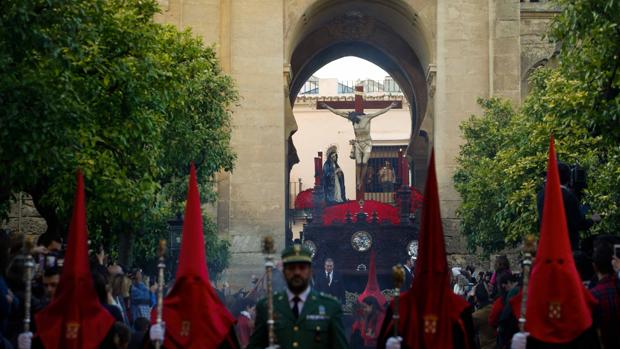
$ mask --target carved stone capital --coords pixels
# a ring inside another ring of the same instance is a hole
[[[427,87],[429,95],[429,98],[433,98],[436,90],[436,79],[437,69],[435,64],[429,64],[429,65],[426,70],[426,77]]]

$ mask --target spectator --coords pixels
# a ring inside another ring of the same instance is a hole
[[[511,273],[510,267],[510,263],[506,255],[500,255],[496,257],[494,264],[494,272],[492,276],[490,281],[491,291],[491,298],[496,298],[500,292],[497,283],[497,277],[501,274],[505,272]]]
[[[468,289],[469,281],[466,276],[461,273],[461,268],[457,267],[452,268],[453,284],[453,292],[456,294],[465,298],[468,292],[467,287]]]
[[[44,290],[44,304],[46,305],[50,303],[54,296],[60,280],[60,271],[58,267],[53,267],[45,269],[42,279],[42,283]]]
[[[376,298],[372,296],[365,297],[361,304],[361,315],[359,319],[355,321],[352,327],[352,333],[356,333],[358,330],[361,337],[363,345],[360,349],[364,349],[375,348],[377,344],[377,339],[380,333],[381,327],[385,316],[385,312],[383,308],[379,303]],[[352,337],[351,342],[356,341]]]
[[[150,319],[142,317],[135,319],[134,324],[134,330],[131,335],[131,339],[129,345],[129,349],[142,349],[145,338],[150,325]]]
[[[478,280],[479,280],[475,286],[472,291],[474,299],[474,304],[476,309],[480,309],[486,306],[491,303],[490,292],[490,284],[489,286],[491,274],[485,274],[480,271]]]
[[[315,287],[318,291],[330,294],[336,298],[342,303],[345,299],[345,291],[340,274],[333,269],[335,265],[333,259],[329,258],[326,258],[324,264],[324,271],[316,274],[319,274],[314,276]]]
[[[390,162],[385,160],[384,166],[379,170],[379,180],[381,184],[383,192],[394,192],[395,176],[394,171]]]
[[[579,199],[572,190],[568,187],[570,180],[570,168],[566,163],[558,162],[558,168],[560,180],[562,196],[571,246],[573,251],[579,250],[580,240],[579,231],[583,231],[588,229],[596,222],[602,220],[598,214],[593,214],[591,219],[586,219],[585,215],[580,208]],[[539,225],[542,218],[542,215],[544,203],[544,186],[537,194],[537,205],[539,221]]]
[[[8,321],[9,316],[16,311],[19,304],[19,300],[9,288],[5,280],[5,272],[7,269],[9,261],[8,259],[10,251],[10,239],[6,230],[2,229],[0,232],[0,347],[8,347],[8,341],[5,337],[7,329]]]
[[[491,304],[489,303],[477,309],[472,315],[473,323],[475,332],[476,342],[480,349],[495,349],[497,340],[497,331],[496,327],[491,326],[488,321],[492,308]]]
[[[403,284],[400,291],[402,292],[406,291],[410,289],[413,281],[414,275],[415,257],[408,257],[405,261],[404,265],[403,266],[405,272],[405,276]]]
[[[238,340],[241,347],[243,349],[249,345],[250,337],[254,329],[255,311],[255,302],[250,299],[245,298],[240,300],[241,310],[237,318],[237,323],[235,328]]]
[[[511,299],[518,294],[520,290],[519,283],[519,279],[517,275],[505,272],[498,278],[498,283],[502,294],[501,298],[502,302],[502,308],[499,316],[497,330],[497,347],[500,349],[509,349],[513,335],[519,331],[518,322],[509,303]]]
[[[112,305],[116,307],[120,310],[123,320],[121,321],[127,325],[130,324],[128,311],[127,310],[127,305],[125,301],[129,294],[129,290],[130,286],[126,280],[127,278],[122,274],[113,274],[111,277],[111,281],[110,285],[112,297]]]
[[[147,286],[143,282],[143,275],[141,269],[135,269],[133,276],[133,283],[130,292],[130,311],[131,319],[136,319],[140,317],[150,318],[151,307],[155,304],[152,301],[152,296],[150,291]]]
[[[108,285],[107,275],[97,272],[93,272],[92,276],[95,289],[100,302],[105,309],[114,317],[116,321],[121,322],[123,321],[122,315],[119,309],[111,304],[112,297],[110,289]]]
[[[595,246],[593,256],[593,266],[598,280],[596,285],[590,290],[592,294],[598,301],[593,313],[594,323],[596,327],[600,330],[601,338],[604,348],[620,348],[620,293],[617,287],[617,276],[612,267],[613,249],[611,245],[607,241],[601,240]]]

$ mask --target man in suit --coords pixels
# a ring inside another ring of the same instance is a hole
[[[345,300],[345,291],[340,274],[334,271],[334,261],[330,258],[326,258],[324,264],[324,269],[323,273],[316,273],[314,279],[315,285],[314,285],[317,290],[331,295],[338,299],[342,305]]]
[[[413,281],[413,275],[415,263],[415,257],[408,257],[406,260],[404,265],[403,265],[405,273],[405,278],[400,290],[402,292],[409,290]]]
[[[318,292],[310,287],[310,280],[312,275],[311,260],[311,252],[300,245],[296,244],[285,249],[282,254],[283,270],[287,285],[286,290],[273,294],[273,304],[275,344],[281,349],[301,349],[320,348],[343,349],[348,347],[342,322],[342,309],[340,304],[334,297]],[[267,308],[267,299],[262,299],[257,305],[256,326],[247,349],[263,349],[269,346]]]

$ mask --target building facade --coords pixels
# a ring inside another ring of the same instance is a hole
[[[517,106],[527,92],[527,76],[531,70],[552,60],[557,47],[541,38],[556,10],[546,1],[520,0],[171,0],[159,0],[162,10],[155,20],[185,29],[189,28],[207,44],[215,46],[224,71],[234,78],[241,97],[239,105],[234,112],[232,144],[238,156],[234,173],[221,173],[217,178],[219,201],[209,212],[215,216],[222,237],[229,239],[233,249],[232,272],[228,277],[233,285],[242,285],[263,261],[260,240],[263,235],[273,235],[281,248],[285,243],[291,182],[296,180],[292,170],[302,157],[294,138],[301,124],[293,112],[293,107],[303,110],[306,97],[298,98],[306,82],[318,68],[338,58],[353,55],[375,63],[386,71],[400,87],[402,99],[406,101],[407,113],[401,132],[413,168],[420,168],[426,159],[415,150],[435,148],[437,173],[448,252],[455,256],[466,253],[455,213],[460,200],[451,180],[462,139],[458,125],[473,114],[480,114],[477,98],[496,96],[508,98]],[[17,214],[14,209],[9,226],[14,225]]]

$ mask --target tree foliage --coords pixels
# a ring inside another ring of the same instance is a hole
[[[527,233],[537,233],[536,193],[542,188],[547,156],[549,136],[554,135],[559,159],[570,164],[578,164],[587,170],[588,187],[584,190],[582,203],[602,216],[602,221],[589,232],[615,234],[620,230],[620,144],[620,98],[618,94],[620,86],[619,70],[620,60],[620,1],[560,0],[564,11],[554,20],[550,34],[551,39],[563,41],[559,67],[552,69],[539,69],[530,76],[531,92],[520,107],[515,111],[508,101],[494,98],[479,101],[485,113],[480,116],[473,116],[461,126],[465,141],[458,158],[459,165],[454,177],[456,187],[462,197],[462,203],[457,213],[462,220],[462,229],[472,250],[479,247],[486,253],[496,251],[519,241]]]
[[[82,168],[86,178],[90,230],[108,243],[118,241],[117,234],[138,234],[137,247],[140,252],[152,252],[158,236],[164,235],[166,221],[179,212],[185,198],[189,162],[196,161],[203,202],[214,199],[213,180],[216,171],[232,169],[234,158],[230,145],[230,126],[229,109],[237,97],[231,79],[221,72],[213,49],[206,47],[188,31],[180,32],[173,27],[156,24],[152,19],[158,8],[154,0],[10,0],[0,3],[0,165],[0,207],[5,217],[12,194],[22,191],[31,195],[37,208],[47,221],[49,231],[65,232],[73,194],[75,168]],[[207,238],[217,248],[228,249],[216,239]],[[210,223],[207,235],[215,235],[215,227]]]

